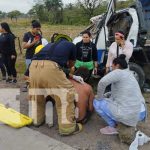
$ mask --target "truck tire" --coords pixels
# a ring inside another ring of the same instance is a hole
[[[134,63],[130,62],[129,65],[130,70],[134,73],[133,74],[137,80],[141,89],[143,88],[145,81],[145,74],[142,68],[138,65]]]

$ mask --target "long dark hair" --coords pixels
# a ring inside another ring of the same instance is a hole
[[[41,26],[40,22],[39,22],[36,20],[32,20],[31,24],[33,28],[41,28]]]
[[[86,30],[81,33],[83,34],[81,35],[86,34],[90,37],[91,37],[91,35],[90,31]]]
[[[2,28],[7,32],[12,34],[12,31],[11,31],[9,26],[8,23],[4,22],[2,22],[1,25]]]
[[[113,60],[113,64],[115,65],[119,64],[120,65],[120,69],[127,69],[128,67],[128,66],[126,59],[125,61],[126,55],[122,54],[120,55],[118,56],[120,57],[118,57]]]
[[[12,32],[10,29],[10,28],[7,22],[2,22],[1,25],[2,28],[7,32],[13,35],[15,39],[16,37]]]

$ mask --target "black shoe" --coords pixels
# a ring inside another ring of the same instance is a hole
[[[5,81],[8,83],[12,83],[12,79],[9,78]]]
[[[18,80],[14,79],[13,78],[12,83],[17,83],[17,81]]]

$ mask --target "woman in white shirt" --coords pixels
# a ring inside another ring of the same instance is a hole
[[[133,75],[128,69],[128,65],[125,59],[125,55],[123,54],[113,60],[112,68],[114,70],[112,71],[105,76],[99,81],[97,91],[97,96],[93,103],[94,107],[96,111],[105,121],[108,125],[107,127],[101,129],[100,132],[103,134],[116,134],[118,133],[116,127],[118,123],[119,122],[120,122],[128,126],[136,127],[138,121],[144,120],[146,116],[146,112],[145,101],[144,97],[143,97],[139,86],[137,81]],[[111,93],[107,94],[104,94],[106,87],[111,84]]]
[[[109,49],[107,61],[106,66],[106,73],[108,73],[111,69],[113,60],[119,56],[121,54],[127,55],[126,56],[126,60],[128,63],[130,58],[131,58],[133,51],[133,44],[129,41],[125,41],[125,37],[123,32],[121,31],[119,31],[115,33],[115,42],[112,43]]]

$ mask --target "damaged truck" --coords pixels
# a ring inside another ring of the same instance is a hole
[[[133,55],[132,56],[129,63],[130,70],[132,71],[135,77],[138,81],[141,88],[144,86],[145,81],[146,81],[150,80],[150,0],[136,0],[134,4],[128,8],[116,11],[115,10],[115,0],[110,0],[110,1],[107,8],[107,12],[104,14],[97,16],[94,17],[90,19],[91,23],[91,25],[85,29],[90,31],[92,35],[92,41],[97,45],[98,53],[98,60],[99,66],[98,71],[98,75],[103,76],[105,72],[105,66],[106,64],[109,47],[114,40],[115,40],[114,35],[115,32],[119,30],[123,30],[126,35],[125,34],[126,40],[127,40],[131,41],[134,47]],[[83,33],[81,32],[79,36],[74,39],[74,43],[76,43],[82,39],[81,34]]]

